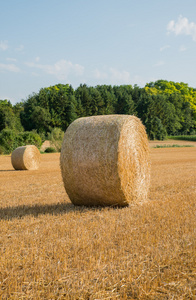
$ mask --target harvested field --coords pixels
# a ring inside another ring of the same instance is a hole
[[[196,147],[190,148],[179,148],[151,149],[150,154],[152,163],[149,202],[142,205],[132,205],[128,207],[119,209],[109,208],[95,208],[75,207],[69,200],[65,192],[61,176],[59,162],[60,154],[41,154],[40,170],[30,171],[15,171],[12,166],[10,156],[0,156],[0,299],[113,299],[196,299]]]

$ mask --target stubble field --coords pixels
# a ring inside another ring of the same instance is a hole
[[[96,208],[74,207],[65,192],[61,177],[59,163],[59,154],[42,154],[40,169],[36,171],[16,171],[12,168],[10,156],[0,156],[0,299],[87,299],[91,300],[100,299],[196,299],[196,147],[190,148],[168,148],[150,149],[152,166],[151,175],[151,185],[148,202],[142,205],[132,204],[128,207],[120,209],[108,208]]]

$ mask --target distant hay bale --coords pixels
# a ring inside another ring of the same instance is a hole
[[[144,126],[137,117],[128,115],[106,115],[102,116],[97,116],[81,118],[74,121],[68,128],[65,133],[61,151],[60,161],[61,171],[65,189],[72,203],[76,205],[95,206],[128,206],[132,201],[142,202],[146,200],[149,188],[150,180],[150,169],[148,140]]]
[[[33,145],[25,145],[27,146],[22,146],[17,148],[12,152],[11,159],[12,165],[15,170],[35,170],[39,168],[40,160],[40,153],[37,147]]]

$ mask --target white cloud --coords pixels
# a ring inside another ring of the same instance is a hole
[[[170,48],[170,45],[166,45],[160,48],[160,50],[161,52],[165,50]]]
[[[6,71],[13,72],[17,73],[21,71],[20,70],[15,64],[0,64],[0,71]]]
[[[38,77],[41,75],[35,72],[30,73],[33,75],[31,76]]]
[[[187,48],[183,45],[181,45],[179,49],[180,52],[183,52],[187,50]]]
[[[8,49],[8,41],[0,41],[0,49],[4,51]]]
[[[99,80],[106,80],[110,82],[112,83],[110,84],[130,84],[131,80],[131,78],[130,73],[124,70],[122,71],[120,71],[114,68],[109,68],[108,70],[104,69],[103,71],[96,69],[93,72],[93,77]]]
[[[112,82],[113,81],[121,82],[125,84],[126,84],[130,83],[131,79],[130,73],[126,71],[119,71],[113,68],[110,68],[109,72],[110,70],[110,73]]]
[[[13,62],[17,62],[17,59],[13,58],[6,58],[7,61]]]
[[[63,60],[59,60],[61,61],[57,61],[55,64],[51,65],[46,64],[46,65],[32,62],[30,63],[26,63],[27,66],[32,68],[36,68],[39,69],[48,74],[53,75],[58,79],[61,80],[65,80],[71,75],[79,76],[83,74],[84,70],[84,67],[78,64],[74,64],[69,61]]]
[[[133,78],[134,85],[135,84],[136,84],[142,87],[144,87],[148,81],[148,80],[145,79],[147,78],[144,78],[139,75],[135,75]],[[149,83],[151,81],[155,81],[153,77],[150,81],[149,79]]]
[[[108,79],[108,75],[107,72],[101,71],[97,69],[95,69],[93,73],[93,76],[97,79]]]
[[[24,50],[24,45],[19,45],[21,46],[18,46],[15,50],[20,52]]]
[[[164,65],[166,63],[163,61],[159,61],[153,66],[158,67],[160,67]]]
[[[173,32],[177,35],[183,34],[186,35],[190,35],[192,37],[193,41],[196,41],[196,24],[193,22],[189,22],[189,20],[185,17],[183,17],[180,15],[177,22],[176,22],[173,20],[168,23],[167,27],[168,33]]]

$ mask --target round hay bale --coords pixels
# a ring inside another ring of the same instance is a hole
[[[39,168],[40,160],[40,153],[37,147],[33,145],[25,145],[27,146],[22,146],[17,148],[12,152],[11,159],[12,165],[15,170],[36,170]]]
[[[95,206],[127,206],[133,201],[142,202],[146,200],[149,188],[150,180],[150,169],[148,140],[144,126],[137,117],[128,115],[106,115],[102,116],[97,116],[81,118],[74,121],[68,128],[65,133],[61,151],[60,160],[61,171],[65,189],[72,203],[76,205]]]

